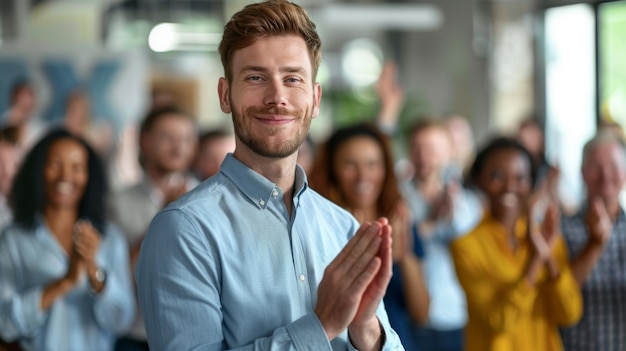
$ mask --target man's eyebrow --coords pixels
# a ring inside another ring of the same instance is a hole
[[[307,72],[305,68],[301,66],[287,66],[279,68],[279,72],[284,73],[302,73]],[[241,72],[266,72],[269,70],[266,68],[261,66],[251,65],[247,65],[247,66],[242,67]]]
[[[302,73],[306,72],[306,69],[304,67],[300,66],[287,66],[280,69],[281,72],[294,73]]]
[[[241,70],[241,72],[247,72],[251,71],[256,72],[263,72],[267,71],[267,69],[261,66],[247,65],[248,66],[244,66]]]

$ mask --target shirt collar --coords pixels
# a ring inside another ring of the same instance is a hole
[[[225,158],[220,168],[221,172],[234,183],[236,187],[260,209],[265,209],[269,201],[277,198],[282,199],[283,191],[277,185],[261,175],[257,173],[237,159],[230,153]],[[297,166],[295,170],[294,204],[297,206],[298,201],[300,197],[308,187],[305,173],[301,167]]]

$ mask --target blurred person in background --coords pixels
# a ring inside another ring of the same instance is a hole
[[[63,117],[63,123],[66,129],[88,141],[103,159],[107,160],[111,156],[113,145],[112,146],[113,130],[112,124],[101,121],[97,121],[92,118],[91,105],[89,94],[81,89],[74,89],[67,97],[65,108],[65,114]]]
[[[310,175],[312,171],[316,153],[317,146],[315,142],[309,133],[298,150],[297,164],[301,166],[305,172],[305,174]]]
[[[19,80],[12,86],[9,99],[10,107],[4,114],[2,121],[2,126],[15,126],[16,144],[24,154],[41,135],[45,129],[45,125],[41,121],[35,114],[37,106],[37,96],[34,88],[30,81],[26,80]]]
[[[516,132],[516,138],[530,153],[532,155],[534,164],[536,168],[537,178],[537,187],[544,181],[553,168],[547,160],[545,152],[545,135],[544,128],[536,118],[527,118],[520,123]]]
[[[20,161],[20,154],[13,135],[15,127],[5,127],[0,129],[0,232],[12,219],[12,212],[8,203],[8,197],[13,181],[15,175],[18,169]]]
[[[235,148],[235,138],[233,133],[220,129],[213,129],[201,134],[198,139],[198,150],[194,159],[192,169],[194,174],[199,181],[207,179],[217,173],[221,164],[228,153],[232,153]]]
[[[130,269],[133,270],[146,232],[151,221],[158,211],[180,196],[196,186],[198,182],[193,175],[188,172],[196,150],[197,140],[197,130],[195,119],[190,115],[174,107],[165,107],[148,113],[141,123],[139,140],[140,146],[140,162],[144,171],[144,178],[136,184],[112,194],[109,203],[109,210],[112,221],[120,227],[125,235],[130,248]],[[117,341],[115,351],[148,350],[148,345],[142,315],[140,310],[128,334]]]
[[[561,332],[566,350],[590,351],[594,350],[613,351],[626,350],[626,218],[623,207],[618,199],[626,181],[626,154],[624,140],[613,130],[600,130],[597,135],[587,142],[583,149],[581,172],[587,191],[586,199],[578,213],[562,219],[562,230],[569,248],[573,273],[582,290],[584,309],[583,317],[578,324]]]
[[[17,341],[24,350],[111,350],[117,333],[124,332],[133,320],[135,309],[131,276],[128,267],[127,244],[119,230],[105,219],[105,199],[106,185],[105,174],[98,156],[84,140],[64,130],[55,130],[43,137],[24,158],[11,190],[10,202],[14,217],[13,223],[6,227],[0,239],[0,336],[6,341]]]
[[[408,155],[413,171],[413,177],[401,181],[401,191],[418,225],[417,230],[424,245],[424,271],[430,299],[429,317],[426,324],[418,330],[417,338],[419,350],[458,351],[463,350],[463,332],[467,319],[465,296],[457,279],[449,249],[450,242],[472,229],[482,215],[482,206],[480,198],[462,186],[462,175],[457,166],[451,166],[451,138],[445,126],[438,119],[424,118],[416,123],[408,132]]]
[[[358,125],[337,129],[321,147],[315,161],[310,178],[311,187],[330,200],[351,212],[360,223],[373,222],[382,217],[388,217],[393,230],[393,275],[384,299],[391,325],[398,334],[406,350],[416,350],[412,325],[424,323],[427,319],[429,299],[422,273],[422,266],[418,255],[423,255],[419,240],[412,231],[413,227],[410,214],[400,194],[393,168],[393,159],[389,142],[386,136],[375,127],[367,124]],[[416,249],[413,242],[417,242]]]
[[[465,351],[555,351],[564,350],[557,327],[574,324],[582,315],[582,301],[580,291],[570,268],[566,244],[560,234],[558,202],[553,200],[541,213],[537,212],[537,201],[541,194],[533,193],[535,175],[532,156],[519,142],[511,138],[496,138],[491,141],[478,153],[470,171],[471,182],[484,194],[488,209],[478,226],[469,233],[453,241],[451,247],[457,274],[466,294],[469,316],[466,332]]]
[[[475,145],[474,136],[470,124],[466,117],[458,114],[451,114],[444,117],[443,122],[451,138],[452,151],[451,158],[452,164],[459,168],[460,172],[465,175],[471,166],[475,155]]]

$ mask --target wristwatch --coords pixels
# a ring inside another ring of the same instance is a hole
[[[103,268],[97,267],[95,272],[94,275],[94,281],[98,283],[105,283],[106,279],[106,272],[102,269]]]

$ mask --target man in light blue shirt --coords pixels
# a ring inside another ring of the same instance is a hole
[[[301,7],[286,1],[274,0],[246,6],[226,24],[220,51],[226,77],[219,80],[218,90],[222,112],[232,114],[236,138],[236,150],[223,161],[220,172],[157,214],[148,230],[135,272],[150,348],[157,350],[223,350],[227,349],[274,350],[404,350],[396,334],[390,327],[382,300],[391,276],[391,228],[385,218],[360,226],[352,216],[307,187],[305,172],[296,165],[297,151],[319,111],[321,88],[314,80],[321,58],[321,42],[313,24]]]
[[[413,177],[401,182],[400,186],[414,219],[418,224],[418,232],[423,244],[425,256],[423,262],[425,280],[430,298],[429,312],[427,324],[414,329],[419,350],[444,351],[462,351],[464,328],[467,321],[467,309],[465,295],[458,281],[449,249],[450,242],[470,231],[479,221],[483,212],[483,207],[478,196],[462,186],[461,182],[462,174],[461,170],[451,164],[451,146],[449,133],[443,124],[437,120],[424,119],[416,123],[408,134],[409,155],[414,171]]]

